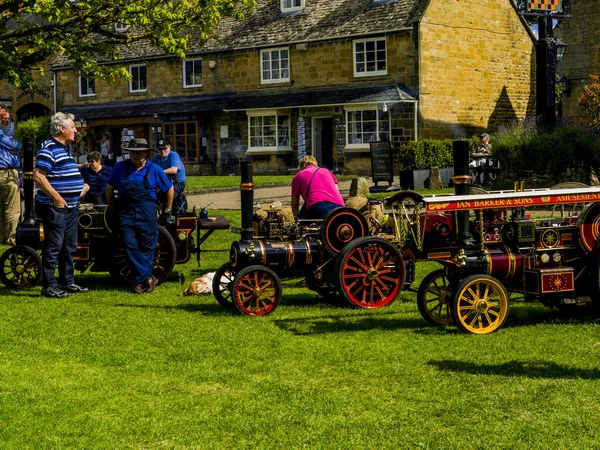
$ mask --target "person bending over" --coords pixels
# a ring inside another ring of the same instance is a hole
[[[316,159],[312,156],[304,156],[299,164],[299,171],[294,177],[292,181],[292,189],[291,202],[292,212],[295,218],[304,219],[322,219],[329,211],[345,205],[339,191],[337,179],[333,173],[327,169],[318,167]],[[299,210],[300,196],[304,201],[303,207]]]

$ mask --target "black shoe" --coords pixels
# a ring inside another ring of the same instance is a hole
[[[46,297],[53,298],[63,298],[68,296],[68,293],[56,286],[50,286],[42,289],[41,294]]]
[[[60,286],[60,290],[61,289],[66,292],[75,293],[85,293],[89,292],[89,289],[85,287],[80,286],[74,283],[64,286]]]

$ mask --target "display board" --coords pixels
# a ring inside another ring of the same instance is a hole
[[[394,177],[393,166],[393,157],[391,149],[391,143],[388,141],[382,141],[380,142],[371,142],[370,145],[372,172],[372,179],[376,186],[379,181],[387,181],[391,185]]]

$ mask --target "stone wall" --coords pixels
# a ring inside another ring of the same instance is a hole
[[[535,57],[533,41],[510,1],[468,0],[438,0],[431,2],[425,11],[419,26],[419,36],[420,84],[419,89],[420,111],[420,137],[464,137],[483,130],[491,131],[503,122],[535,113]]]
[[[364,85],[403,83],[413,88],[416,81],[413,65],[414,59],[411,34],[407,32],[388,35],[388,75],[377,77],[353,77],[352,39],[342,39],[308,43],[306,50],[297,50],[295,45],[290,45],[290,82],[261,85],[260,76],[260,49],[243,50],[204,55],[202,64],[203,70],[203,86],[196,88],[184,88],[182,79],[183,73],[183,64],[181,59],[172,57],[147,61],[147,93],[129,93],[129,85],[126,80],[118,79],[109,84],[102,80],[96,80],[96,96],[79,98],[77,73],[72,70],[58,71],[58,85],[62,95],[60,100],[62,104],[88,104],[178,96],[235,92],[239,93],[260,91],[271,92],[287,92],[301,88],[330,88],[334,86],[345,87]],[[212,70],[208,64],[214,62]]]
[[[596,0],[578,0],[571,1],[572,9],[572,17],[564,19],[555,32],[568,46],[562,62],[562,72],[570,81],[570,94],[563,96],[563,117],[582,117],[582,112],[578,104],[578,93],[588,81],[589,74],[600,74],[600,2]]]

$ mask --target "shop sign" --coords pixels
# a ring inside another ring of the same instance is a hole
[[[305,116],[328,115],[336,115],[341,114],[340,106],[322,106],[320,107],[301,108],[300,111],[301,115]]]
[[[197,115],[179,115],[175,116],[161,116],[163,122],[180,122],[195,121],[197,117],[195,116]]]

